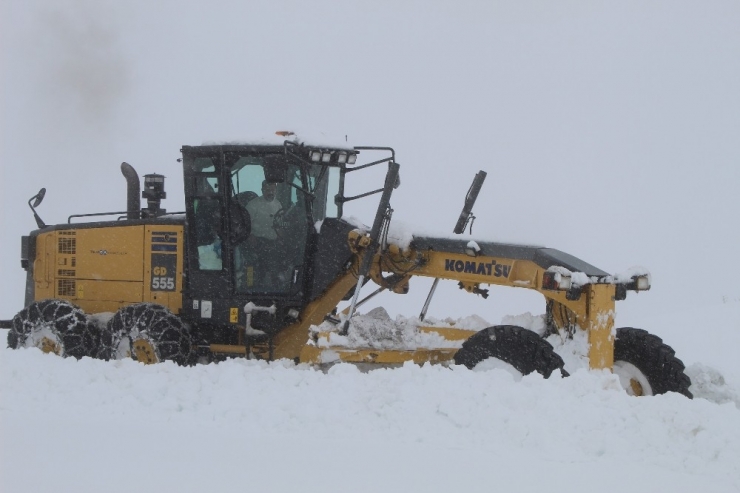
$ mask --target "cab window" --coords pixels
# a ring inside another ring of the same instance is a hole
[[[219,180],[212,158],[197,158],[194,163],[196,172],[193,179],[194,195],[193,207],[195,220],[194,231],[198,254],[199,266],[200,270],[222,270],[222,252],[223,230],[221,210],[221,200],[219,194]]]

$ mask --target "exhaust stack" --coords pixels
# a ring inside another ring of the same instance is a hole
[[[121,171],[127,182],[127,219],[129,220],[140,219],[141,215],[140,204],[140,182],[138,174],[132,166],[125,162],[121,163]]]

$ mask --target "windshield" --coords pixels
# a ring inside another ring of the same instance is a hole
[[[193,199],[191,224],[194,228],[198,271],[232,272],[235,289],[241,293],[281,293],[297,295],[302,292],[307,250],[310,238],[318,232],[318,224],[327,217],[338,217],[341,207],[337,206],[336,199],[341,187],[340,168],[335,165],[307,162],[281,152],[257,152],[252,148],[229,149],[219,155],[201,153],[187,160],[186,169],[190,171],[188,188]]]

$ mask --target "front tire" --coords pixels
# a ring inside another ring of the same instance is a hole
[[[47,353],[54,353],[63,357],[71,356],[79,359],[85,356],[93,356],[97,353],[98,341],[98,335],[96,327],[89,320],[85,313],[77,306],[65,300],[49,299],[32,303],[14,316],[8,336],[8,347],[15,349],[23,347],[36,347]]]
[[[694,398],[689,389],[691,382],[688,376],[684,373],[685,367],[682,361],[675,357],[675,351],[663,342],[661,338],[651,334],[644,330],[630,327],[617,329],[614,347],[614,373],[618,375],[623,386],[629,395],[655,395],[670,392],[678,392],[690,398]]]
[[[122,359],[126,357],[148,364],[169,360],[181,365],[189,364],[191,360],[192,346],[191,336],[188,328],[181,319],[173,314],[164,306],[148,303],[139,303],[122,308],[108,321],[106,337],[109,341],[108,356],[112,359]]]
[[[561,375],[567,376],[562,358],[554,352],[553,347],[546,341],[533,332],[522,327],[510,325],[502,325],[490,327],[479,332],[464,342],[461,349],[455,354],[454,361],[471,369],[486,360],[494,358],[512,366],[515,370],[524,375],[536,372],[548,379],[554,371],[559,370]]]

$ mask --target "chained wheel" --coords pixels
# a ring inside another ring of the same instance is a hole
[[[32,303],[14,316],[8,336],[8,347],[15,349],[23,347],[36,347],[47,353],[53,353],[64,357],[71,356],[78,359],[87,356],[93,357],[97,354],[99,342],[99,332],[95,325],[91,323],[85,313],[77,306],[65,300],[51,299]]]
[[[107,327],[109,349],[108,354],[111,359],[122,359],[126,357],[148,364],[170,360],[183,366],[191,362],[192,342],[189,329],[180,318],[173,314],[164,306],[148,303],[141,303],[128,306],[120,309],[110,320]]]

